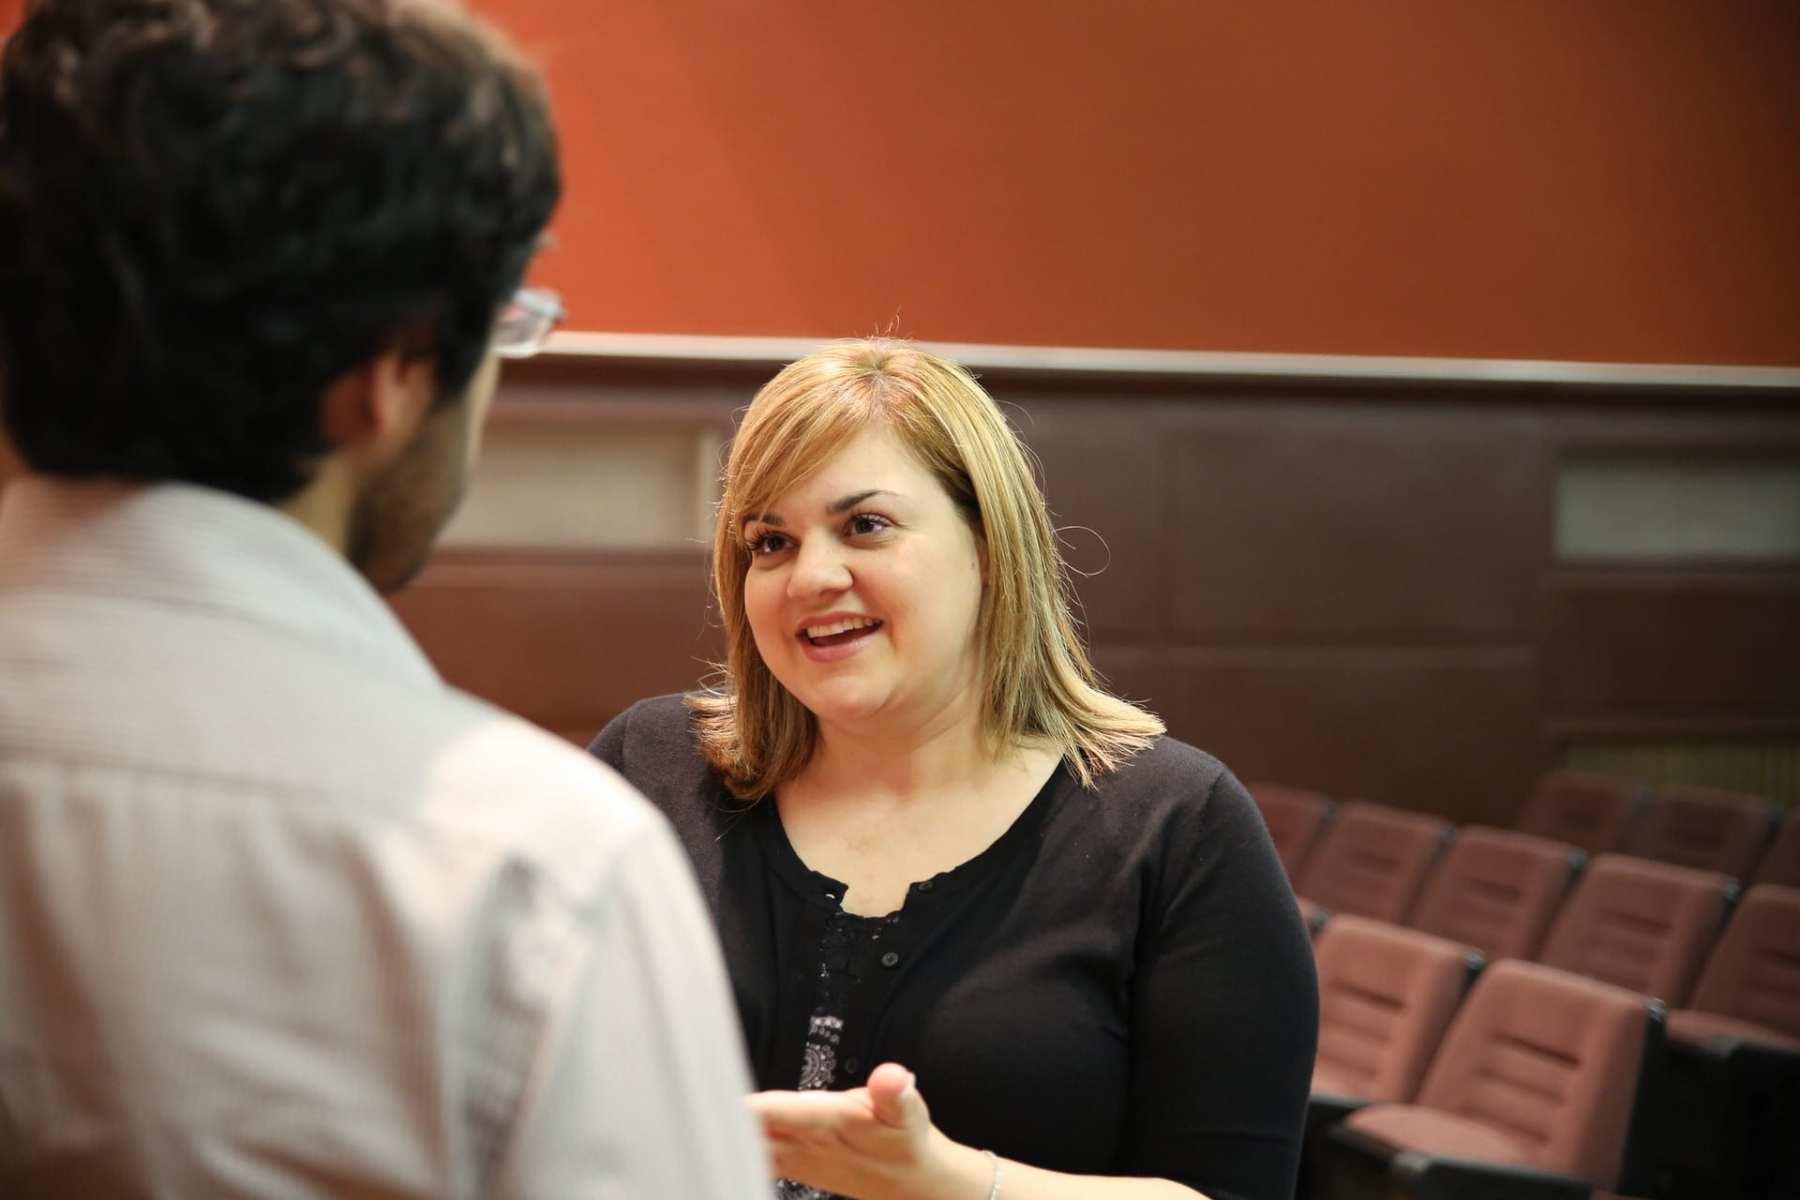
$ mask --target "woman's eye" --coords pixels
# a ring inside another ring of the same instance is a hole
[[[763,532],[748,539],[748,547],[752,557],[763,557],[776,553],[786,548],[787,540],[781,533]]]
[[[853,535],[865,535],[880,532],[891,527],[891,523],[885,518],[875,514],[859,513],[850,518],[846,528]]]

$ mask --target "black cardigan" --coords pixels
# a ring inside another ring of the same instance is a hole
[[[1244,789],[1217,760],[1177,740],[1161,738],[1088,792],[1061,766],[1008,832],[974,859],[912,887],[897,920],[854,969],[840,1052],[839,1086],[856,1086],[876,1064],[892,1059],[912,1068],[938,1127],[952,1139],[1059,1172],[1169,1177],[1217,1199],[1268,1200],[1292,1195],[1317,1031],[1317,984],[1307,935],[1259,814]],[[681,835],[717,924],[759,1088],[796,1087],[821,959],[821,937],[846,888],[803,865],[785,836],[774,803],[737,803],[699,753],[680,696],[641,701],[608,725],[590,748],[661,808]]]

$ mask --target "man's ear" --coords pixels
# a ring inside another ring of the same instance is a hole
[[[342,374],[328,386],[320,402],[320,429],[332,452],[347,451],[359,457],[365,451],[384,458],[410,443],[432,408],[436,389],[435,366],[429,357],[390,349]]]

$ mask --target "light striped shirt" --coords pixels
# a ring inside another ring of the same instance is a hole
[[[658,813],[588,755],[443,685],[384,604],[331,548],[277,510],[196,487],[68,483],[25,476],[0,496],[0,1194],[767,1197],[766,1161],[742,1100],[749,1078],[720,957],[685,859]]]

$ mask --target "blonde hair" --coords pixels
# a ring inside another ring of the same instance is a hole
[[[811,757],[818,728],[812,714],[775,679],[757,650],[744,605],[744,582],[751,560],[743,524],[811,475],[864,429],[878,425],[891,431],[937,479],[986,547],[987,581],[977,628],[984,676],[983,732],[995,747],[1043,739],[1058,747],[1085,788],[1165,730],[1158,717],[1105,691],[1077,635],[1066,568],[1028,454],[992,399],[965,369],[902,340],[875,339],[834,343],[787,366],[757,393],[732,440],[713,537],[712,582],[726,632],[726,656],[719,685],[689,697],[702,750],[738,799],[756,799],[799,774]]]

